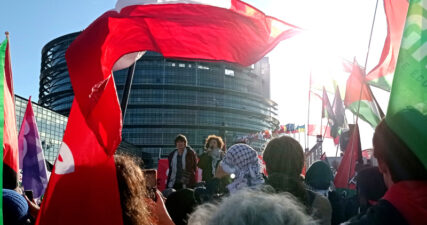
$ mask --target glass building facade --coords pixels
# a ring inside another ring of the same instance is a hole
[[[62,142],[62,138],[65,130],[68,118],[65,116],[49,109],[41,106],[36,103],[32,102],[32,105],[41,140],[42,146],[46,160],[53,164],[57,157],[60,146]],[[15,107],[16,113],[17,131],[19,132],[26,109],[28,103],[28,99],[23,98],[15,94]]]
[[[123,132],[123,139],[150,154],[155,158],[165,156],[174,149],[174,139],[177,134],[183,134],[187,136],[190,145],[197,151],[202,152],[205,138],[211,134],[221,135],[228,145],[232,145],[235,137],[257,132],[267,129],[275,129],[279,124],[277,118],[277,104],[270,99],[270,75],[268,57],[249,67],[240,67],[235,65],[219,62],[201,62],[166,59],[160,54],[152,52],[148,52],[137,62],[124,123]],[[79,33],[74,33],[57,38],[50,42],[43,48],[39,100],[40,105],[67,115],[69,112],[73,97],[64,56],[65,50]],[[119,98],[121,100],[128,69],[113,72]]]

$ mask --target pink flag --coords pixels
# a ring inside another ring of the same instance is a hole
[[[30,96],[27,106],[25,114],[22,122],[21,127],[18,138],[19,154],[19,167],[23,170],[22,180],[22,184],[25,190],[32,190],[34,198],[40,198],[44,193],[48,183],[48,179],[45,159],[44,156],[41,144],[41,142],[36,121],[32,107],[31,100]]]

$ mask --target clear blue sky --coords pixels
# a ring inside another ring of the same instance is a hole
[[[11,54],[15,93],[27,98],[31,95],[36,102],[38,99],[39,79],[40,71],[41,51],[43,46],[51,40],[59,36],[84,29],[88,25],[95,19],[104,12],[114,7],[115,0],[92,0],[88,1],[80,0],[67,1],[47,0],[30,1],[12,0],[6,0],[2,5],[2,12],[0,15],[0,40],[4,39],[4,32],[9,30],[10,36]]]

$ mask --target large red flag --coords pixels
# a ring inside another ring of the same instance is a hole
[[[408,0],[384,0],[384,7],[387,19],[388,30],[383,49],[381,57],[378,65],[369,72],[366,77],[367,80],[370,84],[386,90],[390,91],[397,60],[399,53],[400,46],[403,33],[403,29],[405,24],[408,7],[409,5]]]
[[[122,118],[112,74],[112,70],[125,68],[135,61],[138,52],[149,50],[158,52],[169,58],[215,61],[225,61],[247,66],[256,62],[272,49],[279,41],[294,36],[300,29],[281,21],[267,16],[252,6],[237,0],[210,1],[203,0],[204,4],[195,4],[188,1],[172,1],[179,4],[170,4],[142,1],[125,0],[117,3],[116,10],[106,12],[81,33],[68,49],[66,55],[70,78],[75,96],[63,141],[37,222],[37,224],[122,224],[122,218],[113,155],[121,139]],[[207,1],[214,5],[206,5]],[[148,5],[134,5],[139,3]]]
[[[355,182],[356,170],[355,172],[356,164],[362,162],[361,149],[360,136],[359,131],[357,123],[356,125],[349,125],[350,131],[350,139],[348,143],[335,177],[334,182],[336,188],[351,189],[356,189]]]

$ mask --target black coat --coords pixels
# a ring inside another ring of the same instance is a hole
[[[408,224],[405,219],[401,214],[391,203],[386,200],[382,199],[375,205],[368,209],[367,213],[363,215],[360,215],[351,219],[350,221],[344,224],[353,225],[406,225]]]

